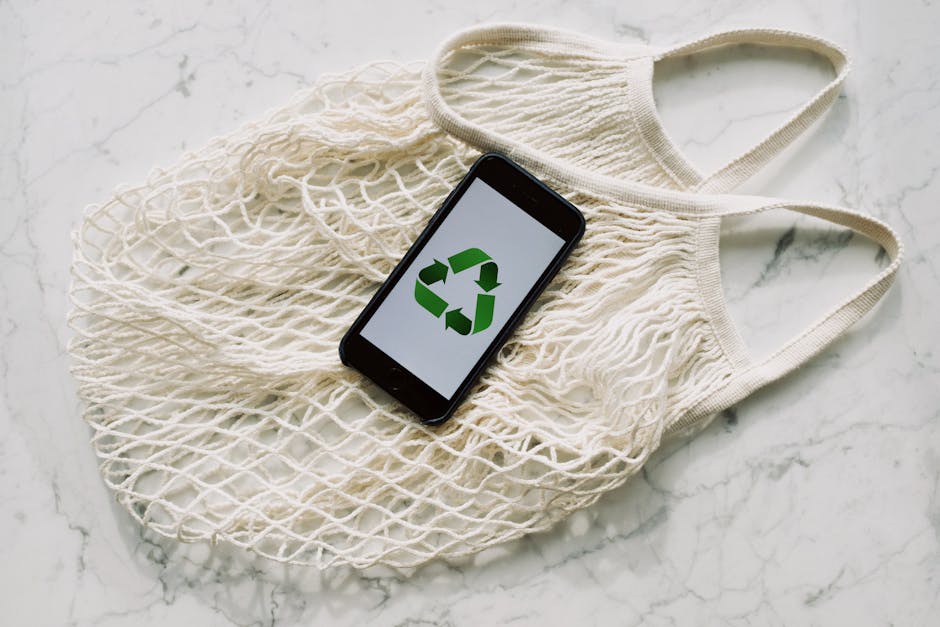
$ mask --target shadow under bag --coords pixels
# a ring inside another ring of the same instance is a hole
[[[897,236],[885,223],[849,209],[762,197],[722,194],[753,174],[829,108],[848,69],[845,54],[815,37],[774,30],[730,31],[667,50],[597,40],[563,31],[512,24],[464,30],[445,42],[428,64],[374,63],[341,75],[326,76],[283,107],[152,174],[143,185],[119,189],[106,204],[91,208],[75,237],[71,354],[104,479],[133,517],[166,537],[232,543],[276,560],[323,566],[336,564],[414,566],[436,557],[457,558],[549,526],[630,478],[667,435],[702,427],[713,415],[815,356],[876,304],[894,279],[902,253]],[[583,240],[451,421],[437,429],[425,427],[337,357],[337,342],[475,158],[483,151],[502,151],[542,178],[582,210],[588,222]],[[770,210],[787,209],[842,225],[879,243],[892,261],[871,282],[766,359],[752,360],[727,312],[717,260],[721,218]],[[835,79],[767,138],[711,175],[701,175],[664,133],[651,95],[655,60],[743,42],[805,48],[824,55],[835,67]]]

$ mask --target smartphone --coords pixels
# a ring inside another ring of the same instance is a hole
[[[500,348],[584,234],[585,222],[582,212],[504,155],[492,153],[481,156],[431,219],[422,233],[379,289],[340,342],[339,353],[343,363],[361,372],[407,407],[425,424],[440,424],[451,416],[493,356]]]

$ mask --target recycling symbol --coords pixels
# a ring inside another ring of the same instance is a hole
[[[497,281],[498,267],[488,254],[478,248],[468,248],[448,258],[446,264],[436,259],[433,263],[421,269],[416,280],[414,293],[416,302],[438,319],[444,313],[445,329],[451,329],[461,335],[475,334],[485,330],[491,325],[493,318],[495,296],[489,293],[501,284]],[[448,311],[449,304],[429,288],[437,282],[445,283],[450,269],[455,275],[479,265],[479,278],[475,282],[483,291],[477,294],[474,317],[472,321],[462,312],[462,308],[458,307]]]

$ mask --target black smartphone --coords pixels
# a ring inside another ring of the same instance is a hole
[[[579,210],[506,156],[492,153],[481,156],[431,219],[424,230],[339,343],[341,362],[360,371],[417,415],[425,424],[438,424],[450,417],[484,368],[559,269],[585,231],[585,219]]]

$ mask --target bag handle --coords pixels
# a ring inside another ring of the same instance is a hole
[[[483,151],[496,150],[530,166],[536,164],[570,171],[583,180],[591,180],[592,174],[506,136],[494,132],[466,118],[451,107],[443,98],[439,77],[445,56],[461,47],[511,45],[539,52],[575,54],[586,59],[628,59],[643,55],[648,46],[636,43],[608,41],[561,29],[521,24],[488,24],[459,31],[441,43],[425,67],[423,79],[423,90],[431,119],[444,131]],[[835,100],[849,69],[848,57],[837,45],[820,38],[795,32],[769,29],[743,29],[721,32],[658,52],[653,60],[690,54],[714,47],[739,43],[753,43],[809,49],[829,59],[836,72],[835,78],[789,119],[756,145],[698,183],[694,190],[711,193],[722,192],[731,189],[751,176],[793,141],[826,112]]]
[[[788,374],[819,353],[874,308],[894,281],[903,256],[903,245],[893,229],[876,218],[846,208],[749,197],[736,197],[740,200],[751,201],[708,212],[689,211],[702,217],[747,215],[775,209],[785,209],[824,220],[845,227],[872,240],[881,246],[891,260],[890,264],[853,295],[836,306],[773,353],[758,362],[748,361],[723,386],[694,402],[681,420],[669,426],[668,431],[675,432],[689,426],[702,417],[716,413],[738,402],[758,389]]]
[[[835,70],[835,77],[788,119],[754,146],[704,178],[695,190],[710,193],[732,189],[752,176],[767,163],[781,152],[823,115],[833,104],[850,69],[850,62],[846,53],[837,45],[827,40],[810,35],[792,31],[773,29],[739,29],[717,33],[664,50],[656,56],[656,60],[683,56],[722,46],[747,43],[763,45],[789,47],[809,50],[827,58]]]

